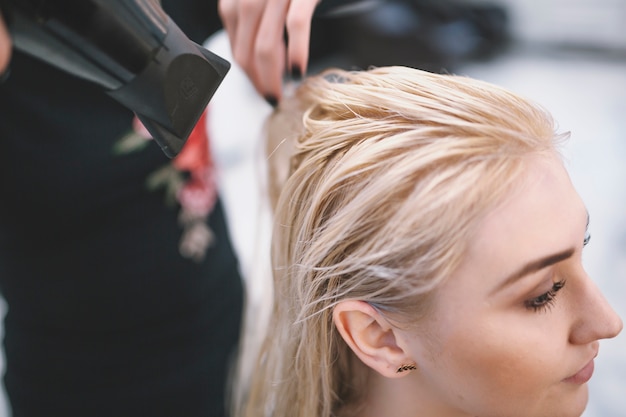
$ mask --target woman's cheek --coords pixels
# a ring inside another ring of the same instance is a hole
[[[524,405],[531,409],[535,406],[535,402],[549,392],[559,380],[560,370],[553,362],[559,363],[558,354],[562,351],[555,341],[547,342],[541,338],[539,333],[528,329],[525,323],[516,322],[513,317],[506,315],[502,317],[477,317],[473,325],[469,323],[449,338],[443,347],[443,351],[451,359],[449,363],[456,377],[464,381],[471,398],[480,398],[486,411],[490,409],[508,410]]]

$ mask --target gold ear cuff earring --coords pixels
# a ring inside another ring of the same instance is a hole
[[[397,370],[396,373],[401,373],[407,371],[416,370],[417,368],[415,364],[408,364],[400,366]]]

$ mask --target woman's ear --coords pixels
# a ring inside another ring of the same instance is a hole
[[[363,301],[353,300],[339,302],[333,309],[333,321],[343,339],[362,362],[382,375],[386,377],[394,378],[406,375],[406,373],[398,372],[399,367],[415,363],[398,341],[397,328],[393,327],[385,317],[369,304]]]

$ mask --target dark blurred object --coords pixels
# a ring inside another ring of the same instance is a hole
[[[335,61],[344,66],[362,68],[371,66],[404,65],[435,72],[447,71],[465,61],[488,59],[503,51],[509,43],[509,21],[507,12],[503,7],[482,2],[474,4],[467,1],[439,0],[391,0],[387,1],[345,0],[323,0],[324,9],[318,11],[313,23],[311,53],[311,64],[320,63],[324,65],[326,60]]]
[[[228,62],[191,41],[161,8],[158,2],[146,0],[0,0],[0,6],[7,18],[15,47],[65,71],[100,85],[116,100],[135,112],[166,154],[171,157],[178,154],[206,106],[225,76],[230,66]]]

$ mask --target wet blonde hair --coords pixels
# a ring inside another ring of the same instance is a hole
[[[333,325],[332,309],[341,300],[353,299],[366,301],[383,313],[412,323],[428,313],[429,294],[458,267],[478,221],[507,195],[523,175],[525,159],[532,154],[555,151],[557,136],[551,117],[539,107],[502,88],[465,77],[433,74],[405,67],[388,67],[356,72],[331,70],[305,80],[292,98],[284,100],[269,121],[268,157],[275,208],[273,244],[274,306],[268,332],[253,378],[246,405],[246,417],[334,417],[359,401],[364,388],[357,376],[359,365]]]

